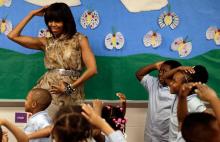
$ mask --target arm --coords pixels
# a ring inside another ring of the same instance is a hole
[[[173,69],[169,71],[164,73],[163,76],[164,79],[168,79],[172,77],[176,72],[180,71],[184,71],[184,72],[192,74],[195,73],[195,69],[194,71],[193,67],[187,66],[180,66],[178,67]]]
[[[0,125],[6,126],[5,127],[9,130],[10,130],[15,137],[16,137],[17,141],[18,142],[28,142],[29,141],[27,135],[20,129],[13,124],[8,121],[5,119],[0,119]]]
[[[159,61],[161,62],[159,62],[152,64],[146,66],[140,69],[136,72],[136,77],[140,82],[144,76],[154,70],[159,70],[161,65],[163,62]]]
[[[217,96],[216,92],[211,88],[204,84],[198,84],[196,85],[197,89],[195,91],[198,95],[200,98],[201,99],[210,103],[211,107],[212,107],[218,122],[218,123],[220,127],[220,101],[218,97]]]
[[[123,109],[123,116],[125,116],[126,112],[126,106],[127,108],[126,103],[126,96],[122,93],[118,92],[120,93],[116,93],[116,96],[118,96],[120,100],[121,104],[121,106]]]
[[[181,87],[180,91],[178,95],[178,102],[177,111],[177,115],[179,126],[179,131],[181,128],[182,122],[183,122],[188,113],[187,102],[187,97],[190,93],[192,89],[193,85],[194,86],[196,85],[192,83],[186,83],[188,84],[183,84]]]
[[[33,139],[45,137],[49,137],[52,129],[52,125],[48,126],[44,128],[30,134],[28,134],[28,138],[31,139]]]
[[[31,11],[15,28],[7,35],[9,39],[10,39],[15,42],[27,48],[38,49],[38,50],[42,50],[46,44],[46,40],[45,38],[41,38],[35,37],[25,36],[21,35],[21,33],[23,29],[32,18],[36,15],[40,16],[43,15],[45,8],[44,6],[43,8]]]
[[[97,74],[97,70],[96,63],[94,55],[91,50],[90,45],[89,47],[89,43],[86,37],[82,37],[80,44],[80,45],[82,49],[82,55],[83,61],[86,67],[86,69],[84,73],[72,84],[74,88],[75,87],[76,87],[82,84],[87,80],[93,76],[93,75]]]

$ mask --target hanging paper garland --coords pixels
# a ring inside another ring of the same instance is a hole
[[[171,29],[174,29],[178,26],[179,22],[179,18],[174,12],[170,12],[170,5],[168,5],[168,12],[164,11],[160,16],[158,20],[158,21],[160,28],[164,28],[166,26],[170,26]]]
[[[85,29],[88,27],[90,27],[92,29],[96,28],[99,24],[99,15],[97,11],[92,11],[86,10],[82,15],[80,19],[81,26]]]
[[[206,38],[210,40],[214,39],[212,40],[214,40],[216,45],[220,45],[220,29],[219,29],[216,27],[212,26],[208,28],[206,32]]]
[[[12,29],[12,25],[11,21],[4,19],[0,19],[0,33],[4,33],[6,36]]]
[[[0,7],[3,6],[10,7],[10,6],[12,2],[12,0],[0,0]]]
[[[178,37],[180,38],[177,38],[172,42],[171,46],[171,50],[176,51],[177,51],[180,57],[185,57],[189,55],[191,53],[192,49],[192,43],[187,41],[188,40],[181,38],[183,37]]]
[[[153,46],[151,47],[155,48],[161,45],[162,41],[162,37],[161,34],[151,31],[149,31],[145,36],[144,34],[143,41],[143,42],[146,47]]]
[[[122,34],[123,33],[117,32],[115,33],[109,33],[105,38],[105,44],[106,48],[112,50],[113,48],[120,49],[123,47],[125,40]]]
[[[48,29],[43,28],[41,29],[40,29],[38,33],[38,37],[48,37],[46,38],[52,37],[52,35],[49,31]]]

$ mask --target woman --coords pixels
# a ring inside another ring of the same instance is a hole
[[[83,83],[97,73],[95,58],[91,50],[89,45],[88,40],[85,36],[77,32],[75,22],[72,14],[70,8],[66,4],[62,3],[54,3],[48,7],[44,7],[30,12],[8,35],[8,38],[23,46],[27,48],[35,49],[44,51],[45,55],[44,60],[45,66],[48,70],[40,79],[35,87],[47,89],[51,92],[53,99],[51,104],[48,109],[50,116],[53,117],[54,113],[58,110],[60,106],[73,104],[77,104],[81,103],[84,98]],[[43,16],[44,14],[44,19],[47,26],[52,35],[50,38],[42,37],[43,38],[26,36],[21,35],[22,30],[31,19],[35,16]],[[82,69],[84,64],[86,67],[86,69],[81,76]]]

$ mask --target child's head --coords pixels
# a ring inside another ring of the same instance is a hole
[[[179,71],[174,74],[172,80],[169,85],[170,89],[170,92],[176,94],[178,94],[181,87],[184,83],[194,82],[198,82],[205,83],[208,81],[208,73],[205,67],[201,65],[198,65],[194,67],[195,73],[193,74],[188,73],[184,71]]]
[[[28,94],[26,98],[25,105],[25,111],[28,112],[34,113],[45,110],[50,104],[52,100],[51,94],[50,94],[48,90],[40,88],[35,88],[31,90]]]
[[[160,68],[159,72],[158,77],[160,84],[163,84],[161,85],[166,86],[167,85],[164,79],[161,78],[165,72],[171,71],[170,70],[180,66],[182,65],[177,61],[173,60],[168,60],[164,62],[163,63]]]
[[[125,108],[118,106],[120,105],[116,106],[107,105],[103,107],[102,112],[102,116],[114,130],[121,130],[124,134],[125,130],[125,126],[126,122],[125,115],[125,110],[126,112]]]
[[[92,133],[92,126],[81,113],[82,111],[82,110],[81,106],[77,105],[73,105],[75,106],[65,106],[59,110],[56,114],[54,121],[54,126],[52,131],[52,135],[56,142],[69,142],[67,141],[76,142],[80,142],[85,140],[90,137],[91,137]]]
[[[181,130],[183,138],[187,141],[185,142],[219,142],[220,140],[220,129],[216,119],[213,115],[206,113],[192,113],[188,115],[183,122]]]

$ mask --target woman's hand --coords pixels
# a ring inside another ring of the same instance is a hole
[[[44,16],[45,10],[49,7],[47,6],[43,7],[35,10],[32,10],[30,13],[34,16]]]
[[[51,94],[58,95],[63,94],[65,91],[65,89],[68,84],[69,83],[63,82],[65,81],[60,81],[58,85],[52,85],[51,89],[52,88],[50,91]]]

